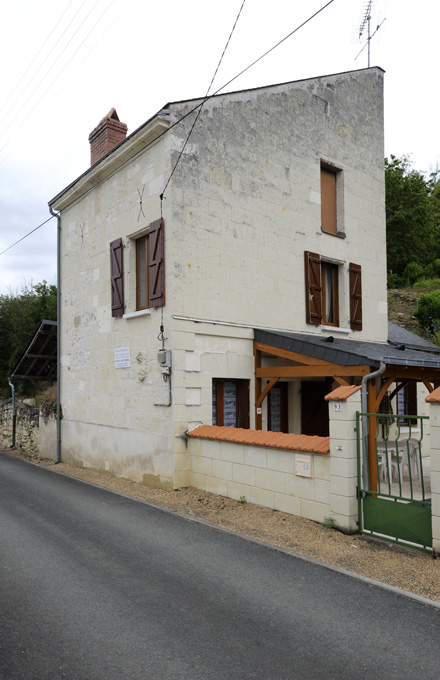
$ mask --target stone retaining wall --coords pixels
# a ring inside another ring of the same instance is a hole
[[[56,420],[54,416],[46,418],[41,414],[38,407],[21,402],[16,402],[16,421],[15,448],[36,455],[47,458],[54,458],[56,446]],[[12,447],[13,433],[13,418],[12,399],[0,400],[0,448],[7,449]]]

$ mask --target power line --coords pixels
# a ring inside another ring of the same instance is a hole
[[[78,65],[74,71],[66,78],[65,69],[71,62],[73,58],[80,48],[79,47],[67,64],[63,68],[62,72],[63,76],[63,82],[61,86],[47,104],[33,120],[31,124],[28,128],[29,131],[36,123],[55,100],[85,62],[93,51],[97,48],[100,43],[119,18],[125,11],[127,7],[132,0],[127,0],[126,4],[121,9],[99,38],[93,44],[82,61]],[[16,143],[3,158],[0,162],[0,167],[5,162],[17,145]],[[15,137],[17,132],[18,132],[26,121],[25,119],[12,137]],[[58,75],[46,92],[52,88],[52,84],[60,77]],[[82,44],[83,44],[90,34],[90,32],[86,37]],[[102,13],[106,13],[110,6]],[[103,15],[102,14],[97,23],[101,20]],[[91,33],[93,31],[96,25],[91,30]],[[9,144],[12,139],[4,146]],[[28,118],[30,114],[26,117]]]
[[[13,111],[16,106],[37,75],[44,65],[52,53],[60,42],[87,1],[88,0],[83,0],[82,4],[68,25],[62,33],[55,44],[35,72],[9,110],[0,122],[1,126]],[[30,99],[39,88],[56,63],[56,61],[52,63],[52,64],[37,86],[25,102],[21,109],[19,110],[17,115],[19,115]],[[47,38],[34,59],[29,66],[26,72],[27,73],[35,60],[40,53],[49,38]],[[60,21],[61,21],[61,18],[50,34],[51,35]],[[77,31],[81,28],[82,23],[78,28],[73,37],[75,36]],[[73,0],[69,5],[69,8],[73,1]],[[19,82],[23,79],[23,75]],[[10,125],[5,130],[9,129]]]
[[[204,101],[199,108],[196,116],[174,166],[160,196],[161,202],[161,206],[165,192],[178,165],[186,147],[191,135],[200,116],[204,102],[207,101],[209,93],[229,44],[246,0],[243,0],[241,7],[236,18],[231,32],[224,48],[205,96]]]
[[[61,75],[63,74],[64,70],[70,63],[73,59],[99,23],[110,8],[114,1],[115,0],[110,0],[110,2],[102,13],[89,32],[80,44],[73,54],[63,66],[33,107],[28,113],[22,121],[19,126],[0,149],[0,153],[6,148],[20,131],[21,128],[26,122],[35,109]],[[58,56],[58,59],[65,51],[86,21],[99,2],[101,0],[97,0],[71,38]],[[21,113],[26,105],[40,87],[57,62],[55,61],[49,69],[23,105],[17,115]],[[14,121],[12,121],[5,129],[6,132],[11,126]]]
[[[205,98],[163,132],[145,146],[134,153],[104,178],[92,185],[82,196],[82,198],[86,196],[98,186],[118,172],[130,162],[139,155],[145,152],[150,146],[189,116],[205,104],[207,100],[212,98],[217,95],[226,87],[232,83],[244,73],[270,53],[308,23],[327,7],[335,0],[329,0],[324,6],[305,21],[276,44],[225,84],[219,88],[211,95]],[[0,256],[15,246],[51,220],[53,216],[25,235],[13,244],[0,253]],[[64,208],[66,209],[75,204],[80,199],[74,199]]]
[[[75,0],[71,0],[69,4],[60,17],[55,25],[52,29],[47,37],[36,54],[31,60],[28,66],[23,74],[10,93],[8,98],[5,98],[4,103],[0,107],[0,112],[4,109],[9,98],[13,96],[15,92],[31,68],[34,63],[37,59],[42,51],[44,47],[67,12],[74,1]],[[29,86],[30,82],[29,82],[25,89]]]
[[[51,220],[52,220],[54,216],[51,216],[45,221],[26,234],[14,243],[4,250],[0,252],[0,256],[2,255],[11,249],[26,238],[46,224]]]

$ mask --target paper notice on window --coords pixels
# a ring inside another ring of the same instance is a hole
[[[114,351],[114,362],[115,368],[127,368],[131,366],[130,359],[130,348],[116,348]]]

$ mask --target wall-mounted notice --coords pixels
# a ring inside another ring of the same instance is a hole
[[[114,362],[115,368],[127,368],[131,366],[130,359],[130,348],[116,348],[114,351]]]

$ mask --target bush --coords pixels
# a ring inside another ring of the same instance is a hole
[[[36,402],[40,409],[40,411],[45,418],[49,417],[51,415],[56,414],[57,410],[57,385],[55,384],[48,388],[36,398]]]
[[[407,264],[404,270],[402,278],[407,281],[407,285],[414,283],[416,280],[421,279],[424,275],[426,278],[426,268],[419,264],[415,262],[410,262],[412,263]]]
[[[415,313],[415,315],[425,329],[431,333],[434,333],[440,326],[440,290],[437,290],[421,296],[418,303],[418,307]]]

